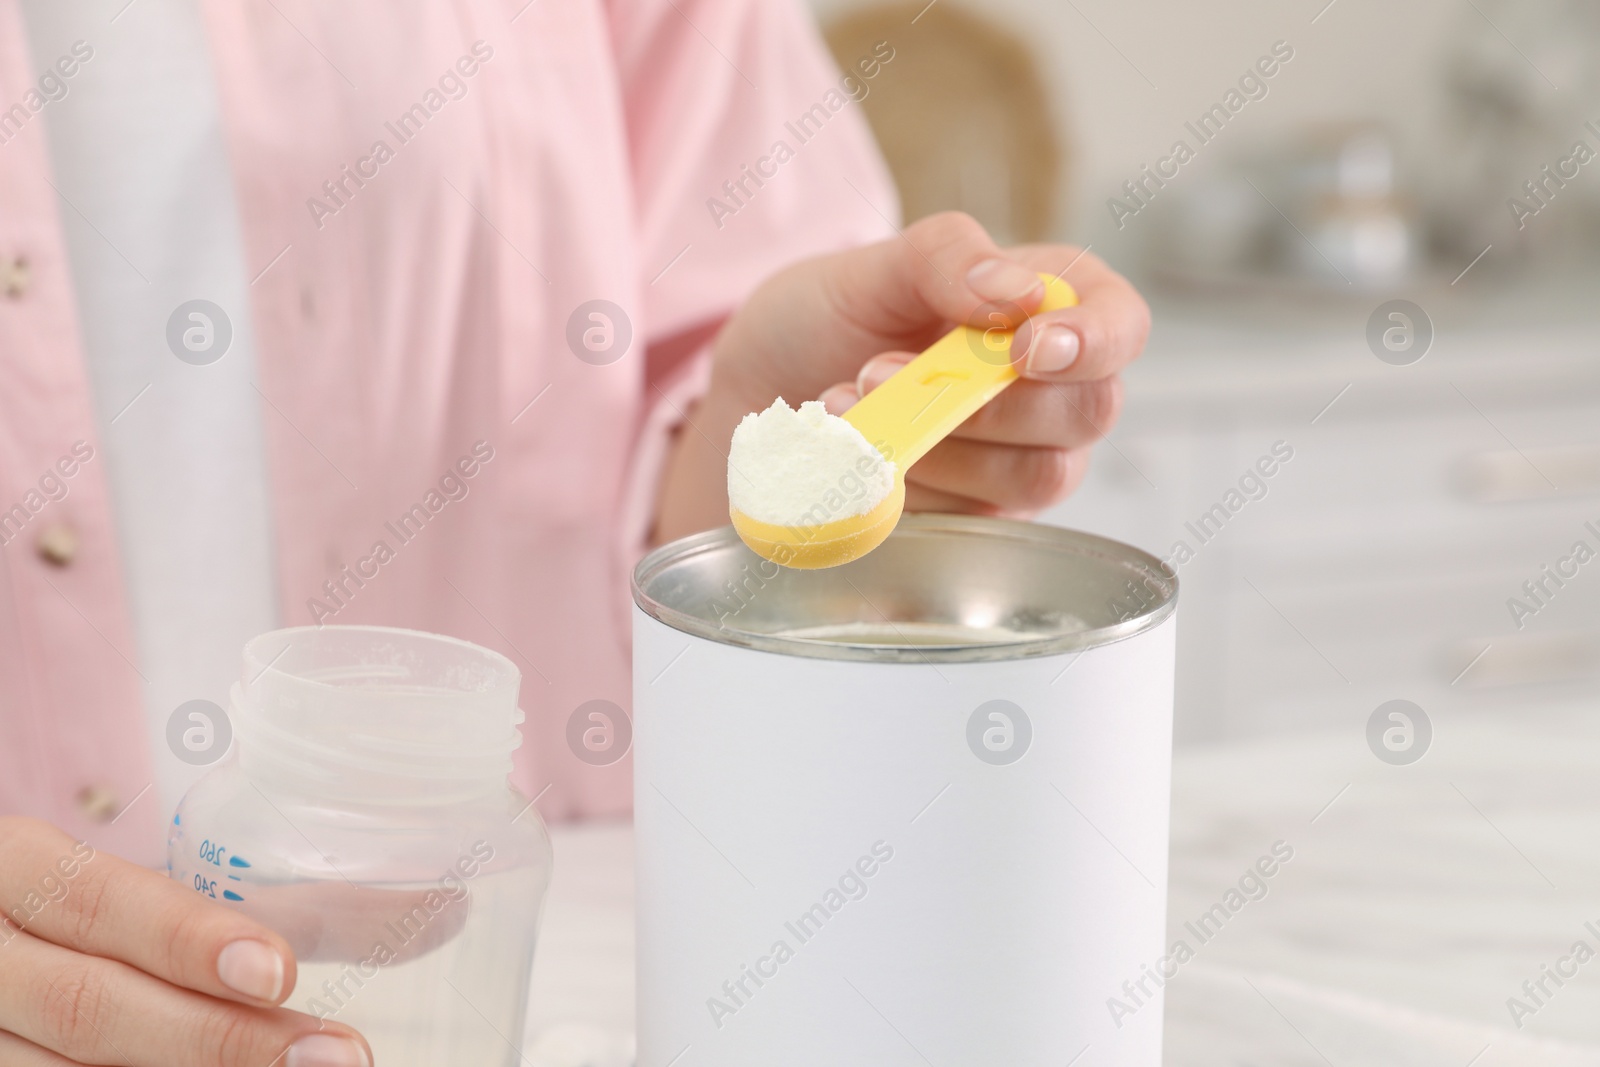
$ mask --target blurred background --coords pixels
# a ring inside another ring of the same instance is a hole
[[[1565,555],[1600,515],[1600,360],[1595,359],[1600,242],[1600,106],[1600,5],[1578,0],[1308,0],[1291,4],[1004,0],[895,4],[813,0],[841,66],[888,38],[898,51],[861,103],[897,176],[907,220],[951,207],[973,213],[1004,241],[1061,240],[1088,246],[1142,287],[1156,322],[1147,355],[1127,374],[1127,408],[1080,492],[1046,519],[1133,542],[1166,559],[1178,547],[1186,619],[1180,654],[1178,734],[1181,743],[1327,728],[1362,718],[1381,701],[1402,696],[1428,706],[1512,708],[1523,699],[1591,692],[1600,666],[1600,566],[1532,601],[1522,586]],[[1294,450],[1259,499],[1228,509],[1225,495],[1277,441]],[[1537,613],[1512,613],[1513,596]]]

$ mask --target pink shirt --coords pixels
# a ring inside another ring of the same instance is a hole
[[[791,260],[881,237],[897,207],[885,172],[806,15],[786,0],[465,0],[445,6],[299,0],[203,0],[248,258],[273,507],[280,611],[286,624],[379,623],[451,633],[506,652],[523,670],[524,739],[515,780],[549,817],[626,812],[631,797],[629,761],[593,768],[567,751],[564,724],[577,705],[601,697],[629,708],[627,574],[647,535],[661,461],[679,412],[704,383],[705,353],[670,361],[661,342],[726,317],[759,280]],[[42,65],[29,58],[15,0],[0,4],[0,540],[0,812],[41,816],[104,849],[156,863],[166,815],[145,791],[151,780],[128,611],[103,464],[73,460],[98,440],[62,237],[41,112],[28,103]],[[611,364],[580,360],[568,345],[569,318],[592,299],[625,308],[634,336],[628,353]],[[392,531],[464,459],[484,450],[464,498],[444,503],[415,534]],[[40,536],[67,528],[79,541],[67,563],[51,562]],[[55,501],[40,486],[71,465],[70,493]],[[803,144],[790,123],[810,112]]]

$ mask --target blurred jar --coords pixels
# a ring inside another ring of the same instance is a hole
[[[286,938],[296,953],[299,977],[286,1007],[353,1026],[365,1035],[382,1067],[435,1067],[442,1063],[517,1064],[540,911],[552,867],[549,840],[536,810],[508,784],[513,750],[520,744],[519,671],[503,655],[451,638],[399,629],[330,626],[282,630],[258,636],[245,646],[243,676],[231,692],[235,750],[185,795],[169,831],[171,877],[262,922]]]
[[[1315,292],[1382,289],[1413,277],[1424,267],[1424,244],[1411,200],[1399,185],[1393,141],[1374,123],[1328,125],[1280,138],[1269,147],[1220,160],[1154,201],[1149,253],[1158,277],[1168,282],[1243,290]]]
[[[1302,273],[1315,277],[1331,268],[1357,285],[1379,285],[1403,279],[1412,270],[1416,244],[1405,205],[1395,190],[1395,156],[1387,138],[1376,129],[1360,129],[1331,135],[1289,171],[1308,205],[1309,240],[1287,242]]]

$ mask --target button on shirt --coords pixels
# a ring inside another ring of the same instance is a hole
[[[18,299],[24,296],[27,292],[31,276],[27,261],[19,256],[0,261],[0,293],[11,299]]]
[[[41,529],[35,545],[40,557],[46,561],[59,567],[65,567],[75,559],[78,548],[78,538],[75,530],[69,525],[62,523],[53,523]]]

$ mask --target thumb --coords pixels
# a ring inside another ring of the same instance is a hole
[[[924,217],[906,228],[900,236],[845,254],[836,275],[838,300],[854,320],[887,333],[941,321],[981,326],[1017,326],[1043,301],[1045,289],[1035,270],[1003,252],[978,222],[964,213],[946,212]]]

